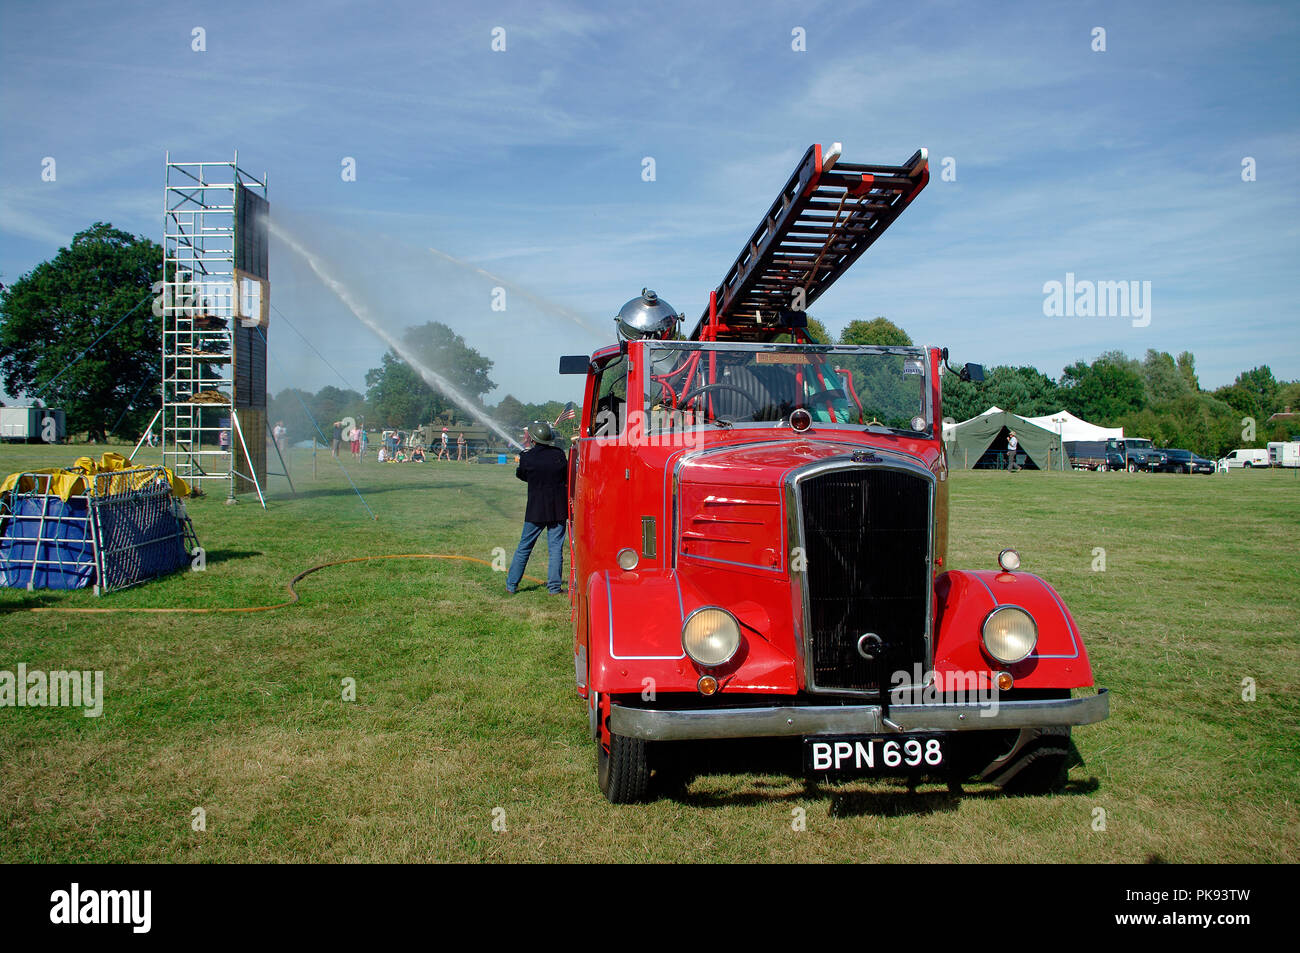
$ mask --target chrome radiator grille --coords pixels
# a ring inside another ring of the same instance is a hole
[[[806,559],[806,612],[805,653],[810,690],[871,692],[890,687],[889,678],[894,671],[907,671],[909,683],[914,663],[926,663],[926,638],[931,592],[929,561],[931,546],[930,481],[923,476],[899,470],[871,468],[829,470],[802,479],[797,486]],[[879,636],[882,644],[877,660],[867,661],[857,651],[858,638],[869,631]]]

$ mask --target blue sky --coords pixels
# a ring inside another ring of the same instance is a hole
[[[831,328],[883,313],[922,343],[949,346],[956,360],[1034,365],[1050,375],[1108,349],[1193,351],[1203,386],[1214,387],[1263,362],[1283,379],[1300,377],[1297,293],[1300,216],[1300,12],[1295,4],[1122,3],[864,4],[818,2],[660,5],[355,3],[180,5],[4,2],[0,26],[0,281],[13,282],[97,219],[161,241],[163,159],[224,159],[239,149],[241,166],[269,176],[273,217],[319,254],[392,330],[436,318],[495,361],[496,400],[508,392],[526,400],[576,397],[574,381],[554,375],[558,355],[590,350],[612,338],[612,314],[647,284],[693,320],[809,143],[843,141],[845,161],[899,163],[926,145],[936,174],[900,221],[811,310]],[[272,300],[336,370],[331,370],[273,315],[271,387],[363,384],[384,349],[281,243],[272,243]],[[1149,326],[1121,317],[1044,317],[1044,284],[1070,274],[1088,280],[1152,282]],[[508,280],[506,312],[490,310],[495,277]],[[57,160],[57,181],[40,179],[45,156]],[[191,50],[193,28],[206,29],[206,52]],[[356,159],[357,181],[340,176],[343,157]],[[956,181],[940,181],[943,158],[955,160]],[[655,158],[656,181],[642,181],[643,157]],[[491,50],[493,28],[505,29],[506,51]],[[1242,181],[1243,158],[1255,159],[1256,181]],[[1106,51],[1093,51],[1093,28],[1105,28]],[[806,52],[791,49],[794,28],[805,32]]]

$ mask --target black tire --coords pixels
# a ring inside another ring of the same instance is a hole
[[[1190,475],[1192,471],[1190,465],[1184,465],[1182,469],[1182,473]]]
[[[599,787],[610,802],[616,804],[633,803],[643,800],[647,793],[650,774],[647,753],[647,743],[642,739],[630,738],[610,733],[608,751],[598,739],[597,744],[597,770]]]
[[[1244,462],[1243,466],[1248,469],[1253,468],[1253,464],[1251,461],[1248,461]]]
[[[1127,466],[1128,472],[1133,473],[1137,473],[1139,468],[1136,461],[1129,461]]]
[[[1069,726],[1028,729],[1018,748],[990,779],[1008,794],[1031,795],[1054,793],[1063,789],[1073,754]]]

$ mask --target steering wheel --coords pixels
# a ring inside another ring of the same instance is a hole
[[[740,388],[733,385],[722,383],[712,383],[700,386],[683,395],[679,402],[679,406],[686,406],[697,397],[707,392],[726,390],[738,394],[744,398],[751,408],[751,413],[757,413],[760,409],[758,402],[752,395]],[[726,420],[720,415],[715,414],[714,418],[720,420]]]

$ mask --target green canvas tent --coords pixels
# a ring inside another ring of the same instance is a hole
[[[980,415],[960,423],[944,427],[943,436],[947,450],[949,467],[953,469],[1005,468],[1007,441],[1010,431],[1014,430],[1019,441],[1018,454],[1022,465],[1029,469],[1067,470],[1071,466],[1058,434],[1034,424],[1023,418],[994,406]]]

